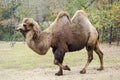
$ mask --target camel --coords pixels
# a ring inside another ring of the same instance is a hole
[[[96,29],[91,23],[88,18],[86,12],[82,10],[79,10],[75,12],[74,16],[70,19],[70,17],[68,13],[64,11],[60,12],[57,16],[53,23],[45,30],[42,31],[41,28],[36,21],[31,18],[24,18],[21,24],[18,25],[17,30],[21,32],[24,37],[27,44],[30,48],[38,54],[41,55],[45,55],[50,48],[51,47],[53,52],[54,58],[54,64],[59,66],[59,70],[55,75],[59,76],[63,75],[63,70],[70,70],[70,69],[66,64],[64,67],[63,63],[62,65],[64,58],[66,52],[71,52],[80,50],[84,48],[85,47],[88,53],[88,58],[87,62],[85,66],[80,72],[82,74],[86,73],[86,70],[89,64],[93,59],[93,51],[95,51],[99,57],[100,61],[100,68],[98,68],[98,70],[102,70],[104,69],[103,64],[103,52],[100,50],[98,40],[99,42],[99,37],[98,33]]]

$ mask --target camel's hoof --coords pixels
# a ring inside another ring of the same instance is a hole
[[[54,74],[57,76],[62,76],[64,74],[59,72]]]
[[[66,64],[66,67],[65,65],[63,69],[66,70],[70,71],[71,70]]]
[[[98,71],[105,70],[103,69],[105,68],[101,67],[97,69]]]
[[[86,72],[86,70],[81,70],[80,72],[81,74],[85,74]]]

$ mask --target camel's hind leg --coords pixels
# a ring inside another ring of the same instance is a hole
[[[100,68],[96,69],[99,70],[103,70],[104,69],[103,64],[103,53],[100,49],[98,43],[98,41],[94,49],[94,51],[98,54],[100,61]]]
[[[87,62],[85,66],[80,72],[82,74],[86,73],[86,70],[90,63],[93,59],[93,48],[94,50],[93,46],[87,46],[86,48],[88,52],[88,58]]]

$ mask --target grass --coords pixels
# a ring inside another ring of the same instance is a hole
[[[25,69],[42,68],[49,68],[47,67],[52,68],[50,67],[54,68],[56,67],[53,63],[54,57],[52,52],[51,49],[50,49],[46,55],[42,56],[37,54],[30,49],[28,48],[26,44],[20,43],[15,44],[15,46],[13,47],[9,47],[11,46],[7,43],[0,43],[0,69],[12,69],[10,68],[17,69]],[[83,50],[70,53],[67,53],[64,59],[64,64],[68,64],[70,66],[84,66],[87,60],[87,53],[85,49],[83,49]],[[105,65],[114,64],[120,64],[120,54],[114,54],[116,55],[112,54],[107,53],[103,54],[105,55],[104,60]],[[99,65],[99,61],[98,57],[94,52],[94,59],[90,65],[95,65],[97,68]]]

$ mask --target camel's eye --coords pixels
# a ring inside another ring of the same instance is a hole
[[[28,25],[24,24],[22,25],[25,27]]]
[[[33,27],[35,25],[33,23],[29,23],[29,26]]]

